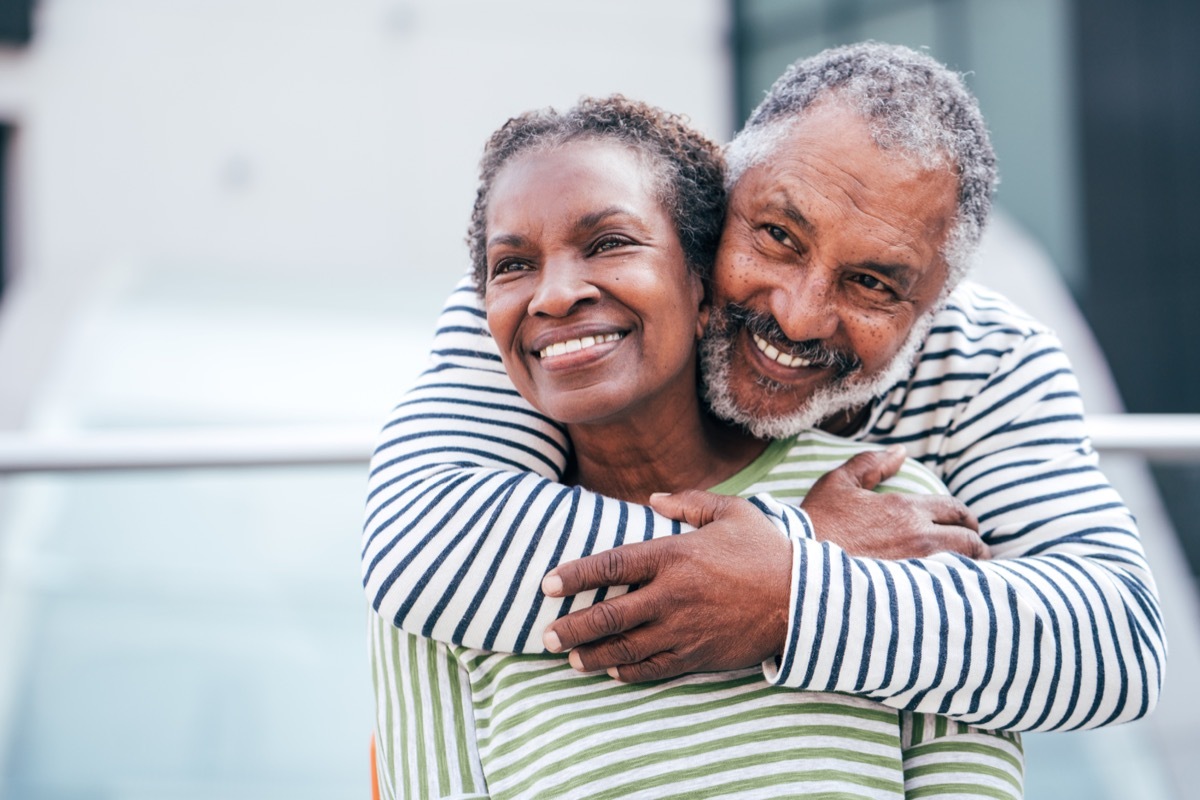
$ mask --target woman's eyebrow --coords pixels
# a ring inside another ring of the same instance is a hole
[[[518,234],[508,233],[503,234],[497,234],[489,238],[486,245],[489,248],[497,246],[505,246],[518,247],[523,246],[526,242],[526,238]]]
[[[586,214],[580,217],[573,227],[577,231],[585,231],[596,227],[611,217],[625,215],[637,220],[639,216],[628,208],[623,206],[615,205],[607,208]]]

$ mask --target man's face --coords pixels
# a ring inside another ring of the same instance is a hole
[[[817,424],[832,413],[858,408],[907,373],[948,275],[941,249],[955,216],[958,180],[951,167],[928,168],[896,150],[881,150],[874,142],[866,123],[854,112],[828,101],[810,108],[764,161],[746,171],[733,189],[714,274],[713,311],[704,352],[706,382],[714,410],[762,435],[777,436]]]

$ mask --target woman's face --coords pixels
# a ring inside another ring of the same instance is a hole
[[[613,142],[581,141],[549,151],[520,155],[502,169],[492,185],[487,211],[487,280],[484,297],[488,323],[515,388],[534,406],[560,423],[583,424],[625,420],[640,409],[671,410],[671,404],[695,401],[695,345],[703,326],[700,307],[704,295],[700,280],[687,269],[678,236],[667,211],[661,207],[642,161],[629,148]]]

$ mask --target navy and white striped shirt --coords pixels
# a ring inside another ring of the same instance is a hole
[[[793,688],[854,693],[900,708],[945,715],[986,728],[1036,731],[1087,728],[1140,718],[1154,707],[1161,689],[1166,647],[1158,600],[1134,521],[1101,472],[1087,438],[1076,380],[1055,336],[995,293],[964,282],[938,315],[912,375],[873,406],[867,426],[851,439],[902,444],[974,512],[995,559],[979,563],[950,553],[898,562],[851,557],[827,541],[796,541],[789,641],[769,681]],[[502,652],[541,652],[541,630],[554,618],[595,601],[600,591],[561,601],[540,595],[540,579],[555,564],[627,542],[680,533],[683,526],[638,506],[558,484],[569,447],[564,432],[520,399],[503,370],[471,283],[464,280],[452,296],[440,320],[430,367],[388,420],[372,463],[363,546],[364,585],[373,607],[403,629],[432,639]]]

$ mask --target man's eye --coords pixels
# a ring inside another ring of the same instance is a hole
[[[778,226],[772,225],[766,225],[765,228],[768,234],[777,241],[789,247],[796,248],[795,244],[787,232]]]
[[[889,288],[885,283],[873,275],[866,274],[862,274],[855,277],[854,280],[865,288],[872,290],[888,290]]]

